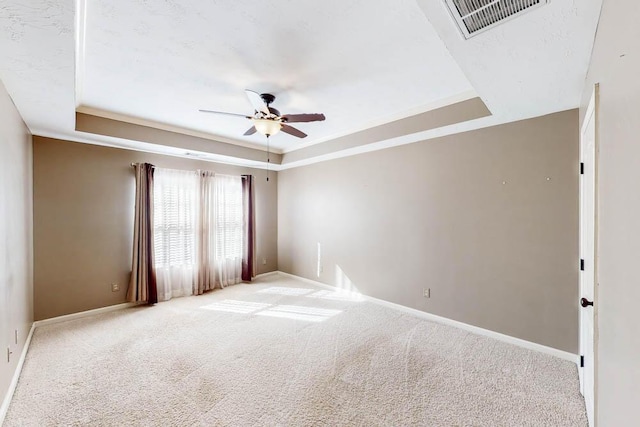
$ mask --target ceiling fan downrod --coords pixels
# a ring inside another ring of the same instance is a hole
[[[260,96],[267,106],[268,106],[275,101],[275,96],[272,94],[266,93],[262,93]]]

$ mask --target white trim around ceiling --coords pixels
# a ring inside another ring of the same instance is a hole
[[[196,160],[260,169],[266,169],[278,171],[282,168],[276,164],[245,159],[206,152],[137,141],[76,131],[74,134],[67,134],[38,129],[31,129],[32,135],[49,138],[114,148],[123,149],[154,154],[166,155]]]
[[[499,125],[510,121],[502,119],[495,116],[488,116],[477,119],[416,133],[397,137],[369,144],[362,145],[355,147],[293,162],[280,165],[280,170],[285,170],[321,162],[380,150],[384,149],[437,138],[478,129]]]
[[[76,108],[76,112],[82,113],[95,116],[153,128],[201,138],[213,141],[221,142],[243,147],[267,152],[267,146],[256,144],[216,135],[184,128],[165,123],[158,122],[99,109],[87,106],[80,106]],[[270,148],[270,153],[282,154],[282,150],[275,148]]]
[[[355,128],[350,129],[349,131],[335,134],[313,141],[306,143],[297,144],[294,148],[284,149],[281,153],[287,153],[295,151],[352,134],[375,127],[424,113],[471,99],[478,97],[477,93],[473,90],[469,90],[449,97],[443,98],[439,100],[386,117],[382,119],[372,120],[362,124]]]
[[[269,151],[278,154],[284,154],[302,149],[341,137],[350,135],[374,127],[379,126],[458,103],[477,97],[477,93],[473,90],[470,90],[412,109],[379,120],[371,121],[366,124],[353,129],[347,132],[332,135],[329,137],[307,143],[302,143],[297,145],[293,148],[283,150],[272,147]],[[78,112],[105,118],[163,130],[192,136],[210,140],[222,142],[266,152],[267,150],[266,146],[260,145],[183,128],[168,124],[125,115],[96,108],[87,106],[79,106],[75,109]],[[416,142],[414,141],[390,145],[390,146],[401,145],[405,143]],[[336,157],[345,157],[341,155]],[[373,151],[367,150],[362,152]],[[413,135],[421,135],[422,133]]]

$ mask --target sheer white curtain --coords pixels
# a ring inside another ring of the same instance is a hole
[[[154,236],[155,266],[159,300],[166,300],[179,296],[191,295],[196,284],[198,271],[197,260],[196,237],[199,202],[198,192],[199,176],[197,172],[156,168],[154,186]]]
[[[215,175],[211,172],[205,171],[200,173],[199,192],[199,198],[200,204],[199,211],[199,215],[198,251],[198,260],[199,264],[198,273],[198,281],[197,285],[194,289],[194,294],[200,295],[204,292],[215,288],[216,283],[215,276],[215,262],[214,257],[215,235],[213,231],[213,224],[212,220],[214,212],[214,205],[213,188],[215,184]]]
[[[216,285],[223,287],[238,283],[242,280],[243,234],[243,211],[242,180],[241,176],[233,176],[216,174],[214,178],[213,192],[213,217],[211,223],[214,234],[214,269],[216,273]]]
[[[243,234],[243,198],[242,177],[216,174],[208,172],[185,171],[156,168],[154,191],[154,237],[155,265],[159,300],[167,300],[175,297],[202,293],[209,290],[238,283],[242,280]]]

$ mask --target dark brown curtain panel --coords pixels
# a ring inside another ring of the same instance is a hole
[[[254,190],[254,180],[252,175],[242,175],[243,211],[243,248],[242,271],[241,277],[243,281],[251,281],[255,276],[255,261],[254,257],[255,239]]]
[[[146,302],[151,305],[158,302],[156,278],[154,270],[153,207],[153,180],[154,166],[147,163],[138,163],[133,165],[135,169],[136,189],[132,270],[127,296],[127,302]]]

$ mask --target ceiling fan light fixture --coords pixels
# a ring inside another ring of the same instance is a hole
[[[272,136],[278,133],[281,129],[281,124],[279,121],[267,119],[252,119],[255,127],[258,132],[266,136]]]

